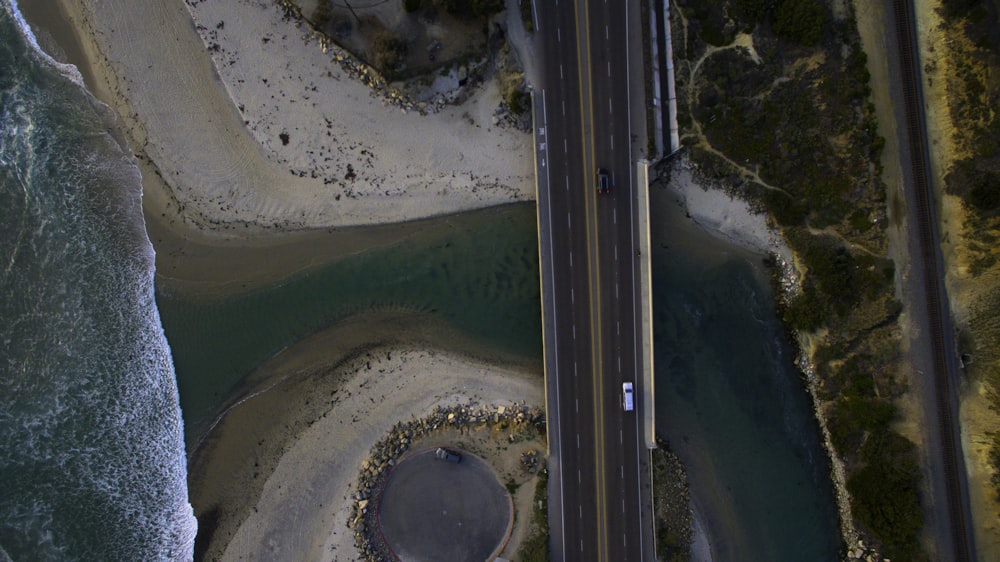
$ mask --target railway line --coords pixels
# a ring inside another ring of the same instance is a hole
[[[946,311],[941,284],[933,193],[930,181],[928,148],[915,33],[915,22],[912,0],[892,0],[901,74],[907,143],[910,150],[914,193],[916,201],[916,224],[919,240],[921,265],[923,269],[928,312],[936,405],[943,471],[953,559],[957,561],[976,560],[969,519],[968,496],[964,487],[963,466],[953,398],[957,377],[952,349],[946,344],[952,340],[946,335]],[[942,543],[942,551],[948,548]]]

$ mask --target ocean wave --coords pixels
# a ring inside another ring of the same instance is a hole
[[[30,27],[25,20],[19,9],[17,0],[2,0],[5,4],[3,7],[16,23],[23,37],[32,47],[35,54],[43,59],[47,65],[59,71],[63,76],[71,81],[81,88],[85,89],[84,80],[78,68],[71,64],[63,63],[54,59],[39,46],[37,39]]]
[[[153,297],[154,254],[143,224],[140,177],[136,161],[110,132],[113,122],[85,88],[74,66],[58,63],[41,50],[13,0],[0,0],[0,132],[0,309],[0,558],[43,560],[191,560],[197,526],[187,494],[183,433],[173,363]]]

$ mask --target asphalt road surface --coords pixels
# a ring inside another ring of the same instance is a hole
[[[378,523],[385,542],[400,560],[414,561],[463,560],[487,560],[496,555],[505,540],[514,516],[509,494],[488,464],[476,456],[463,452],[461,462],[455,464],[435,457],[435,449],[429,449],[404,459],[391,473],[378,503]]]
[[[554,560],[653,560],[652,521],[643,508],[640,467],[648,456],[640,430],[643,384],[637,365],[642,343],[638,341],[638,262],[630,100],[630,72],[642,72],[629,64],[629,44],[638,45],[629,12],[639,7],[619,0],[548,0],[536,2],[536,36],[542,57],[543,84],[536,96],[536,140],[538,144],[540,246],[542,265],[551,449],[554,467],[549,509]],[[632,382],[635,387],[635,411],[625,412],[622,403],[622,382]],[[611,193],[598,194],[597,168],[607,169],[611,180]]]

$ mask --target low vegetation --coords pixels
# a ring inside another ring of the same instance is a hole
[[[945,79],[955,151],[954,159],[946,165],[945,189],[962,199],[965,213],[956,259],[966,273],[965,284],[969,287],[968,324],[961,327],[960,345],[968,374],[985,385],[992,410],[1000,413],[1000,327],[996,320],[1000,315],[1000,179],[1000,114],[996,109],[1000,104],[1000,5],[999,1],[943,0],[940,12],[949,41],[940,47],[950,72],[941,78],[933,65],[924,70],[931,79]],[[1000,501],[1000,436],[996,430],[987,433],[989,447],[988,460],[993,471],[992,482],[996,501]]]
[[[785,295],[780,311],[787,326],[808,341],[816,380],[817,406],[831,434],[831,447],[845,469],[856,527],[890,559],[924,559],[918,537],[922,522],[919,493],[920,479],[914,445],[893,429],[897,416],[896,400],[905,392],[905,374],[901,370],[899,318],[902,307],[894,296],[895,265],[887,256],[886,190],[882,181],[880,159],[884,141],[878,136],[866,62],[852,14],[837,18],[828,4],[820,0],[728,0],[720,2],[685,2],[673,22],[682,140],[699,172],[768,213],[796,255],[803,276],[798,293]]]
[[[372,64],[389,82],[397,78],[402,67],[408,50],[408,45],[406,41],[383,29],[374,36],[374,56]]]
[[[339,47],[373,68],[388,82],[398,82],[425,78],[440,70],[466,66],[495,54],[498,32],[489,23],[491,18],[504,10],[505,0],[386,0],[366,6],[332,0],[276,0],[290,16],[300,18]]]
[[[533,503],[533,530],[531,534],[521,547],[517,559],[522,562],[547,562],[549,558],[549,534],[547,504],[547,493],[548,471],[543,469],[538,478]]]

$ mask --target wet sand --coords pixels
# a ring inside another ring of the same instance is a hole
[[[317,559],[356,559],[345,519],[350,484],[369,446],[397,420],[428,412],[435,405],[470,399],[495,404],[522,399],[540,405],[543,401],[540,372],[528,366],[502,367],[491,361],[427,349],[461,349],[462,342],[421,316],[383,316],[351,319],[288,348],[249,376],[217,423],[189,457],[189,477],[192,500],[202,526],[198,539],[199,553],[226,559],[271,552]],[[213,210],[218,184],[201,191],[192,188],[192,177],[168,143],[151,146],[143,122],[134,118],[127,88],[137,85],[108,78],[112,63],[84,38],[70,36],[74,28],[50,24],[71,61],[80,65],[92,91],[125,115],[122,123],[132,136],[143,177],[147,229],[157,251],[157,266],[161,281],[183,290],[219,294],[274,282],[283,276],[375,247],[405,240],[413,225],[345,228],[318,216],[310,206],[262,203],[243,192],[231,194],[245,203],[246,216]],[[743,203],[684,182],[689,209],[698,222],[732,240],[775,251],[775,241],[762,217],[752,217]],[[65,16],[109,42],[115,30],[95,31],[92,25],[81,25],[81,7],[71,0],[45,0],[37,6],[61,6]],[[207,94],[221,104],[213,114],[234,116],[231,99],[222,104],[216,92]],[[410,206],[390,208],[389,218],[417,216]],[[207,59],[203,46],[189,45],[199,66]],[[229,124],[222,128],[246,142],[247,133]],[[479,206],[510,200],[505,197],[478,199]],[[247,173],[273,174],[270,162]],[[259,147],[233,156],[252,159]],[[432,208],[424,214],[446,213],[448,207]],[[190,191],[185,196],[177,190],[186,183]],[[373,213],[367,222],[384,222]],[[306,221],[293,217],[307,211]]]
[[[431,319],[406,314],[359,317],[310,337],[275,357],[255,372],[246,383],[245,396],[232,405],[189,458],[190,491],[196,514],[205,524],[197,538],[196,551],[210,559],[230,560],[263,555],[285,559],[358,560],[353,537],[347,526],[353,484],[370,447],[387,433],[394,422],[427,415],[438,405],[451,405],[473,401],[478,404],[507,405],[521,401],[541,407],[544,401],[540,372],[499,366],[479,358],[436,351],[431,343],[437,337],[447,337]]]

